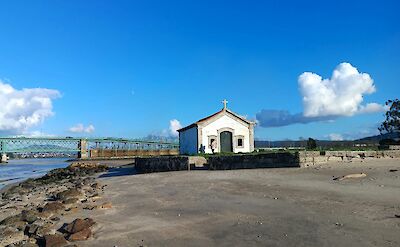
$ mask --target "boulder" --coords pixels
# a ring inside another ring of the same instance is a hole
[[[10,227],[2,227],[4,228],[0,229],[0,246],[6,246],[15,243],[17,243],[27,238],[22,231],[19,231],[18,229]]]
[[[69,205],[74,204],[80,201],[79,200],[78,198],[69,198],[65,200],[64,199],[63,203]]]
[[[57,199],[60,200],[66,201],[66,200],[74,198],[82,199],[85,196],[80,191],[75,188],[72,188],[59,193],[56,196]]]
[[[52,233],[51,227],[53,224],[52,222],[48,221],[40,220],[38,220],[34,223],[28,226],[26,232],[31,236],[43,237],[45,235]]]
[[[63,229],[66,232],[70,234],[76,233],[88,228],[95,224],[95,222],[90,218],[83,219],[77,218],[71,223],[66,225]]]
[[[45,244],[46,247],[62,247],[68,244],[68,243],[64,237],[62,235],[58,234],[52,234],[50,235],[46,235],[44,236]]]
[[[78,232],[71,234],[68,238],[69,241],[79,241],[86,240],[91,237],[92,233],[90,228],[86,228]]]
[[[25,221],[29,223],[31,223],[35,222],[38,218],[38,212],[37,212],[33,210],[23,210],[21,213],[21,220]]]
[[[36,243],[36,239],[35,239],[31,238],[33,239],[23,240],[19,242],[8,245],[7,247],[36,247],[40,246]]]
[[[65,206],[60,202],[50,202],[48,203],[43,207],[42,212],[47,212],[56,213],[60,211],[65,210]]]
[[[0,225],[10,225],[17,222],[21,221],[21,214],[16,215],[10,216],[4,219],[0,222]]]

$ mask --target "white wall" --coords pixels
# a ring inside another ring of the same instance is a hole
[[[217,152],[219,152],[220,142],[218,134],[218,130],[224,128],[230,128],[234,130],[232,134],[233,134],[233,150],[235,153],[242,152],[250,152],[249,128],[243,124],[232,118],[226,115],[225,115],[205,126],[201,130],[201,141],[199,145],[201,144],[205,146],[205,153],[212,153],[212,151],[208,144],[208,136],[213,135],[217,136]],[[243,144],[243,148],[236,147],[236,141],[235,136],[237,136],[240,135],[244,137]]]
[[[194,154],[198,153],[197,144],[197,140],[198,136],[197,131],[197,127],[195,126],[191,128],[180,132],[179,134],[180,154]]]

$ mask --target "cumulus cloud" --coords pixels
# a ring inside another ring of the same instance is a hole
[[[170,120],[170,125],[169,127],[170,135],[174,137],[177,137],[179,134],[177,130],[178,130],[183,127],[182,126],[180,122],[176,119],[172,119],[174,120]]]
[[[332,133],[328,135],[328,138],[332,141],[343,141],[344,139],[344,137],[340,134],[334,133]]]
[[[11,85],[0,80],[0,132],[19,133],[26,132],[27,129],[41,123],[47,118],[53,115],[52,107],[53,109],[52,100],[60,97],[60,92],[56,90],[41,88],[24,88],[21,90],[14,89]]]
[[[303,112],[301,113],[292,114],[284,110],[263,110],[257,114],[257,119],[261,127],[272,127],[283,126],[298,123],[307,123],[320,121],[333,120],[339,117],[348,116],[352,116],[356,114],[365,114],[385,111],[386,107],[377,103],[371,103],[363,104],[363,96],[374,93],[376,90],[373,80],[369,74],[365,73],[361,73],[349,63],[341,63],[335,68],[330,79],[323,79],[320,75],[310,72],[305,72],[300,75],[298,79],[299,90],[302,96]]]
[[[70,132],[75,133],[91,133],[95,131],[95,127],[91,124],[85,127],[83,124],[80,123],[70,128],[69,129]]]
[[[351,116],[358,113],[362,113],[362,109],[368,108],[369,112],[375,112],[383,109],[376,103],[362,105],[363,99],[363,95],[375,93],[376,89],[372,79],[368,73],[361,73],[349,63],[341,63],[334,69],[331,79],[322,79],[322,77],[314,73],[309,72],[305,72],[299,76],[299,86],[302,96],[304,111],[304,116],[308,117],[323,116]]]

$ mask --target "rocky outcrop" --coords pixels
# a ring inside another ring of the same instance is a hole
[[[80,241],[88,239],[92,234],[91,229],[90,227],[94,225],[96,223],[90,218],[83,219],[77,218],[72,223],[65,225],[63,229],[62,229],[67,235],[68,233],[68,240],[71,241]]]
[[[67,245],[68,243],[64,237],[63,235],[57,234],[52,234],[50,235],[46,235],[44,236],[45,246],[48,247],[62,247]]]
[[[56,228],[62,219],[62,215],[71,214],[83,210],[85,206],[93,203],[100,199],[105,187],[99,183],[91,176],[98,172],[102,172],[106,170],[106,166],[93,164],[88,165],[80,163],[74,164],[64,169],[60,169],[52,170],[42,178],[34,179],[29,179],[3,192],[0,199],[0,217],[9,216],[1,219],[0,224],[0,247],[5,246],[15,247],[20,246],[74,246],[68,241],[79,241],[87,239],[91,237],[92,233],[93,220],[89,218],[85,219],[77,219],[71,223],[66,225],[65,230]],[[112,203],[103,203],[98,207],[110,208]]]

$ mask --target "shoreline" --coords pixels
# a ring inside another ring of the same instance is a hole
[[[79,246],[187,246],[189,242],[200,246],[230,246],[234,245],[255,246],[297,246],[299,242],[309,246],[371,246],[394,246],[400,244],[400,222],[395,215],[400,215],[400,190],[400,159],[366,159],[362,161],[335,162],[304,168],[247,169],[214,171],[206,170],[165,172],[135,175],[131,162],[108,164],[108,172],[87,172],[85,170],[105,165],[94,162],[74,162],[76,172],[68,171],[69,168],[51,170],[47,178],[38,178],[46,185],[39,187],[28,181],[22,189],[31,188],[31,196],[16,196],[9,206],[1,205],[0,222],[9,216],[8,226],[25,229],[9,233],[16,240],[43,246],[55,240],[71,244],[78,240]],[[74,225],[80,226],[81,231],[71,232]],[[366,174],[361,177],[357,176],[341,179],[353,174]],[[5,215],[4,207],[8,210],[9,215]],[[48,183],[54,180],[56,184]]]
[[[48,246],[56,238],[60,241],[66,242],[85,239],[82,235],[80,239],[76,232],[60,230],[59,224],[73,224],[66,221],[62,223],[66,215],[74,215],[79,208],[83,209],[96,201],[104,191],[104,188],[96,182],[96,174],[107,171],[108,167],[98,164],[73,163],[65,168],[56,168],[49,171],[44,175],[38,178],[29,178],[23,181],[9,184],[0,189],[1,194],[0,235],[0,246],[6,246],[13,243],[24,244],[35,246]],[[90,231],[87,226],[86,234]]]

